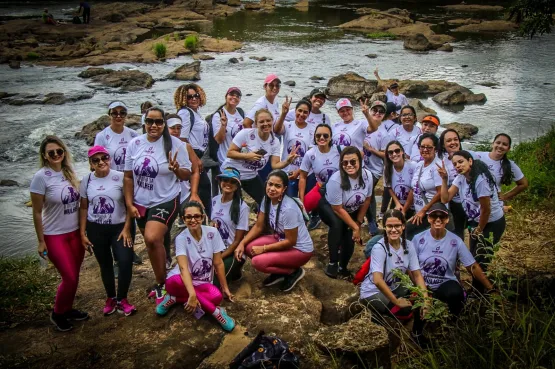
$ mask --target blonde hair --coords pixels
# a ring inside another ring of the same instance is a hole
[[[206,95],[203,89],[197,84],[191,83],[192,84],[182,85],[178,87],[174,94],[174,104],[177,111],[183,107],[188,106],[187,97],[187,93],[190,88],[197,92],[200,96],[200,102],[199,106],[201,107],[206,104]]]
[[[61,147],[64,151],[64,157],[62,161],[62,172],[64,176],[71,184],[75,189],[79,188],[77,177],[73,169],[72,158],[70,153],[67,147],[63,141],[56,136],[52,135],[47,135],[43,140],[40,145],[39,152],[39,163],[40,167],[47,167],[51,168],[49,161],[45,159],[46,153],[46,146],[50,143],[56,144]]]
[[[255,125],[257,123],[259,115],[265,113],[269,114],[272,119],[274,119],[273,116],[269,110],[265,108],[260,108],[262,109],[257,110],[254,117],[255,118],[254,121]]]

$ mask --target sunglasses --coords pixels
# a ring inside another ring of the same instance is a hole
[[[342,162],[342,166],[345,167],[349,166],[349,165],[353,167],[357,165],[358,163],[359,162],[355,159],[352,159],[348,160],[343,160]]]
[[[394,225],[386,224],[385,227],[388,230],[396,229],[397,230],[401,230],[403,226],[403,224],[396,224]]]
[[[429,217],[432,219],[439,219],[443,221],[444,220],[448,219],[448,215],[444,213],[439,213],[433,212],[435,213],[428,214],[428,218]]]
[[[127,111],[112,111],[110,114],[111,117],[126,117],[127,115]]]
[[[65,151],[63,149],[59,148],[60,149],[52,150],[47,151],[47,155],[51,158],[53,158],[57,156],[61,156],[63,155]]]
[[[268,86],[270,89],[274,89],[282,87],[281,86],[281,84],[279,83],[274,84],[272,83],[273,84],[268,84]]]
[[[423,151],[430,151],[435,149],[435,147],[433,146],[419,146],[419,149]]]
[[[401,117],[404,118],[410,118],[415,116],[414,114],[410,113],[404,113],[406,114],[402,114]]]
[[[373,108],[375,109],[371,109],[371,112],[375,115],[385,115],[385,110],[381,109],[377,109]]]
[[[157,119],[149,118],[145,118],[145,124],[149,126],[151,126],[154,124],[157,126],[163,126],[164,122],[164,119]]]
[[[317,100],[321,100],[320,101],[324,102],[326,101],[326,97],[325,97],[321,95],[316,95],[313,97]]]
[[[401,149],[399,148],[391,150],[389,150],[387,151],[388,155],[399,154],[401,153]]]
[[[185,215],[184,218],[185,220],[190,222],[191,221],[194,219],[194,220],[199,221],[203,218],[203,215],[201,214],[196,214],[192,215],[188,214],[189,215]]]
[[[315,133],[315,138],[318,139],[322,138],[327,139],[329,139],[330,135],[327,133],[322,134],[318,133],[316,135]]]
[[[91,159],[91,163],[95,164],[99,164],[101,160],[102,161],[106,163],[110,160],[110,156],[108,155],[102,155],[104,156],[93,158]]]
[[[187,99],[189,100],[196,99],[194,98],[199,99],[200,99],[200,94],[198,93],[196,93],[192,95],[187,95]]]
[[[237,181],[234,179],[233,178],[221,177],[220,180],[223,183],[228,183],[237,184]]]

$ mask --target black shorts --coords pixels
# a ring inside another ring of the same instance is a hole
[[[180,196],[177,196],[176,198],[170,201],[156,205],[146,209],[146,213],[144,217],[139,218],[135,219],[139,228],[144,229],[147,222],[152,221],[160,222],[167,226],[172,225],[178,215],[179,211],[179,200]]]

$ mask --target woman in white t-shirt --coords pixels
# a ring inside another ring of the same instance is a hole
[[[399,141],[391,141],[386,147],[385,151],[384,172],[384,190],[387,190],[392,198],[395,209],[401,211],[406,218],[411,218],[414,214],[414,209],[410,206],[406,206],[409,193],[410,193],[412,179],[414,175],[416,164],[405,158],[404,148]]]
[[[414,138],[422,133],[419,127],[416,126],[417,118],[415,109],[412,106],[409,105],[402,107],[400,116],[401,124],[389,131],[392,140],[396,140],[400,142],[403,146],[405,152],[408,156],[410,154],[413,144],[414,143],[416,144],[418,141],[414,142],[414,141]]]
[[[255,224],[235,250],[235,257],[239,261],[243,258],[243,254],[249,255],[253,267],[261,273],[271,273],[263,282],[264,286],[270,286],[281,282],[280,290],[285,292],[290,290],[304,277],[305,273],[302,267],[311,259],[313,251],[313,243],[306,226],[300,204],[286,194],[288,179],[287,174],[281,170],[274,170],[269,174],[266,185],[266,193]],[[263,236],[265,230],[269,230],[273,234]]]
[[[40,170],[33,176],[30,186],[34,225],[38,240],[38,252],[40,257],[44,259],[48,258],[60,273],[62,281],[58,288],[54,308],[49,318],[59,331],[67,331],[73,328],[69,320],[83,320],[88,319],[88,314],[72,308],[79,281],[79,274],[85,251],[81,244],[79,233],[79,205],[80,195],[78,191],[78,181],[72,166],[71,155],[62,140],[55,136],[48,136],[40,143],[39,154]]]
[[[255,201],[260,206],[262,200],[264,196],[264,186],[259,173],[265,166],[269,162],[272,168],[277,169],[282,169],[291,164],[296,158],[297,149],[295,148],[284,161],[280,161],[280,143],[273,133],[273,115],[266,109],[260,109],[254,116],[256,123],[256,128],[245,128],[238,133],[233,140],[227,153],[227,160],[223,163],[221,168],[232,167],[236,168],[240,173],[242,187]]]
[[[329,116],[321,111],[321,109],[324,105],[326,101],[327,97],[326,98],[325,88],[316,88],[311,91],[310,95],[305,97],[304,100],[309,100],[312,105],[310,112],[306,121],[308,124],[314,128],[318,125],[321,124],[331,125],[332,123]],[[291,109],[287,114],[285,121],[294,121],[295,119],[296,109]]]
[[[433,297],[446,303],[451,314],[459,315],[464,306],[465,296],[464,291],[456,276],[458,260],[478,282],[488,290],[492,290],[493,286],[466,246],[463,240],[455,234],[447,230],[446,226],[449,220],[449,212],[443,203],[435,203],[427,213],[430,229],[416,235],[412,242],[415,247],[418,256],[420,268],[426,285],[432,292]]]
[[[295,120],[284,122],[286,116],[292,99],[287,99],[282,107],[282,111],[280,117],[274,127],[274,134],[283,135],[283,143],[282,160],[286,160],[292,151],[296,148],[296,157],[292,163],[283,170],[289,175],[289,182],[287,190],[287,196],[296,197],[300,194],[298,187],[301,163],[306,153],[312,145],[312,141],[314,134],[314,126],[308,124],[306,120],[312,108],[312,104],[306,100],[301,100],[296,104],[295,111]]]
[[[514,161],[508,159],[507,155],[510,150],[512,142],[511,137],[503,132],[495,136],[492,146],[491,152],[476,152],[474,156],[485,163],[488,167],[495,180],[499,192],[499,199],[502,201],[509,201],[528,187],[528,181],[519,167]],[[501,193],[501,185],[510,185],[514,181],[517,185],[505,193]]]
[[[220,186],[221,194],[214,197],[212,201],[212,208],[211,221],[213,226],[217,228],[226,248],[221,255],[224,263],[226,279],[230,282],[241,279],[242,275],[241,270],[245,260],[235,260],[234,255],[235,250],[246,234],[249,229],[249,208],[242,198],[240,175],[239,171],[235,168],[227,167],[217,178]],[[214,285],[219,286],[216,280]]]
[[[101,276],[107,297],[103,311],[104,316],[110,315],[116,311],[128,316],[132,315],[137,309],[128,302],[127,296],[132,276],[133,250],[133,239],[131,233],[131,216],[126,212],[123,184],[124,177],[122,172],[111,169],[111,158],[107,149],[101,146],[94,146],[87,151],[92,172],[84,176],[81,181],[80,192],[81,196],[80,213],[80,227],[81,241],[85,249],[91,247],[100,267]],[[112,254],[117,258],[119,269],[117,294],[116,289]]]
[[[219,163],[221,164],[227,159],[227,152],[233,139],[243,128],[244,112],[238,106],[241,100],[242,94],[239,88],[235,87],[232,87],[227,90],[225,97],[225,104],[213,114],[211,123],[215,141],[219,144],[217,155]],[[220,115],[223,111],[224,116]]]
[[[418,142],[422,134],[427,133],[437,135],[437,132],[440,125],[440,119],[436,115],[430,114],[423,117],[421,121],[421,134],[416,136],[412,136],[410,139],[409,145],[411,148],[409,153],[407,153],[411,161],[415,162],[419,162],[423,160],[419,150]],[[439,153],[439,147],[438,150]]]
[[[226,280],[224,266],[221,253],[226,249],[220,234],[216,228],[202,225],[205,217],[204,210],[201,204],[197,202],[186,202],[181,214],[188,227],[176,237],[175,244],[178,264],[168,274],[166,282],[167,295],[157,304],[156,313],[161,316],[166,315],[172,305],[177,303],[184,304],[185,312],[192,313],[198,320],[206,313],[211,314],[220,324],[225,331],[230,332],[235,328],[235,321],[227,315],[226,311],[220,305],[224,296],[233,302],[233,296],[229,290]],[[218,278],[221,286],[221,290],[213,284],[214,272]]]
[[[470,250],[485,271],[493,250],[493,246],[499,242],[504,232],[506,225],[502,203],[499,199],[497,186],[493,177],[486,165],[478,159],[474,160],[468,151],[456,151],[452,156],[452,161],[459,174],[455,179],[450,187],[448,187],[448,173],[444,163],[438,170],[438,174],[442,177],[441,196],[442,202],[446,203],[451,200],[457,193],[461,195],[462,204],[468,219],[468,223],[472,230],[470,236]]]
[[[339,115],[342,120],[333,124],[332,129],[334,135],[332,139],[334,145],[339,145],[342,149],[348,146],[353,146],[362,151],[364,139],[367,133],[371,133],[377,130],[379,122],[385,113],[385,107],[383,113],[379,112],[379,121],[372,115],[377,115],[378,109],[374,109],[374,103],[370,109],[365,103],[361,103],[362,112],[366,119],[355,119],[353,107],[349,99],[345,98],[340,98],[336,104],[336,109]]]
[[[157,284],[153,292],[159,302],[163,297],[164,285],[166,270],[166,252],[164,248],[164,235],[177,216],[178,212],[181,188],[180,181],[189,179],[191,172],[191,162],[181,140],[170,135],[163,110],[154,106],[147,111],[145,119],[146,133],[132,140],[129,145],[127,152],[124,176],[124,187],[127,210],[135,220],[143,235],[156,280]]]
[[[331,278],[339,277],[348,279],[352,277],[347,267],[354,250],[355,242],[361,243],[361,231],[360,227],[370,204],[373,185],[372,175],[368,170],[363,168],[362,155],[359,149],[353,146],[348,146],[342,150],[340,158],[340,169],[331,176],[326,184],[326,191],[318,205],[320,216],[324,223],[329,226],[328,239],[329,256],[330,260],[325,270],[326,275]]]

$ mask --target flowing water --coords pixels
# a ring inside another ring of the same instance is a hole
[[[555,58],[555,34],[531,40],[510,35],[490,37],[460,37],[453,44],[454,52],[415,53],[404,50],[402,41],[375,41],[364,38],[360,33],[345,32],[335,26],[358,17],[354,10],[362,5],[383,8],[383,5],[359,1],[344,2],[337,0],[311,3],[310,12],[301,12],[286,6],[289,2],[280,2],[280,6],[271,14],[239,13],[227,19],[215,20],[211,35],[243,41],[245,45],[241,51],[225,54],[214,54],[215,60],[202,62],[201,85],[206,90],[208,101],[202,112],[207,115],[223,102],[226,88],[237,85],[243,92],[242,107],[247,110],[262,93],[262,81],[267,73],[277,73],[283,81],[294,80],[297,87],[282,86],[280,100],[287,95],[299,98],[307,94],[312,88],[325,85],[327,81],[316,82],[308,79],[315,75],[327,78],[352,70],[369,78],[377,66],[383,78],[418,79],[443,79],[459,83],[477,93],[484,92],[489,100],[483,105],[469,105],[458,111],[442,109],[429,99],[423,98],[425,104],[437,110],[442,122],[456,121],[475,124],[481,130],[476,139],[491,139],[493,135],[502,131],[510,134],[517,141],[533,138],[545,131],[554,121],[555,108],[549,103],[555,96],[553,65]],[[29,198],[28,185],[38,166],[37,151],[40,140],[47,134],[55,134],[66,140],[76,161],[79,177],[87,173],[85,142],[74,138],[74,134],[84,125],[105,114],[107,103],[117,98],[126,101],[132,113],[138,113],[140,103],[150,100],[173,112],[173,92],[181,83],[163,78],[173,69],[192,60],[189,55],[157,64],[116,64],[109,67],[137,69],[151,74],[157,81],[150,90],[125,94],[109,89],[96,89],[76,75],[85,68],[59,68],[25,65],[19,70],[10,70],[7,65],[0,65],[0,90],[15,93],[34,93],[96,91],[92,99],[56,106],[41,105],[13,106],[0,104],[0,125],[3,133],[0,138],[0,179],[12,179],[20,182],[20,187],[0,187],[0,255],[21,255],[35,251],[36,239],[32,223],[31,209],[22,206]],[[15,6],[11,1],[0,4],[0,16],[40,14],[43,6],[36,2]],[[441,13],[427,3],[397,3],[397,7],[407,7],[417,13],[439,18]],[[52,13],[61,15],[74,7],[74,2],[46,1]],[[323,109],[333,117],[337,117],[331,102]],[[272,59],[264,62],[249,59],[250,56],[265,56]],[[495,88],[479,86],[484,81],[500,84]],[[230,57],[245,58],[238,64],[228,63]],[[377,59],[369,59],[365,55],[371,53],[379,54]],[[450,15],[461,18],[465,15]]]

